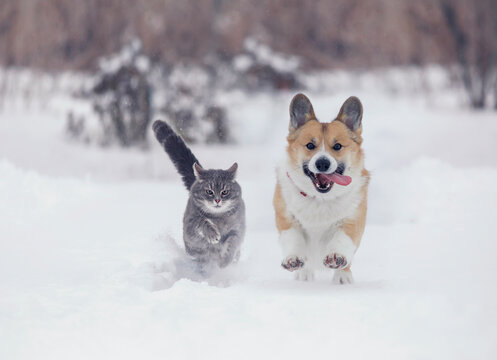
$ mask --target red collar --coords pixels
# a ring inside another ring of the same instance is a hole
[[[293,184],[298,188],[297,186],[294,182],[290,176],[288,172],[286,172],[287,177],[288,177]],[[309,196],[304,192],[299,189],[297,189],[301,192],[299,193],[305,197]]]

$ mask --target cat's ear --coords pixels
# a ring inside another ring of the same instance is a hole
[[[303,125],[309,120],[316,119],[312,105],[309,99],[303,94],[299,93],[300,94],[295,95],[291,102],[289,111],[290,113],[290,131],[293,131],[299,128]]]
[[[235,162],[230,168],[226,170],[229,173],[234,177],[232,178],[235,178],[238,167],[238,164]]]
[[[193,165],[193,171],[196,178],[198,181],[200,178],[200,177],[205,171],[196,161]]]

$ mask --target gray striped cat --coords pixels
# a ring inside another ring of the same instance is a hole
[[[240,185],[235,180],[236,171],[238,167],[236,163],[227,170],[207,170],[202,168],[199,162],[181,138],[165,122],[158,120],[153,123],[153,129],[157,139],[161,143],[180,174],[186,187],[189,191],[189,197],[183,220],[183,238],[186,252],[196,261],[201,271],[208,271],[214,264],[222,268],[238,260],[245,231],[245,209]]]

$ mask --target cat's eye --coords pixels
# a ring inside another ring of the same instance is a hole
[[[229,190],[223,190],[221,193],[222,196],[227,196],[229,194]]]
[[[208,189],[206,189],[206,193],[210,196],[213,196],[214,194],[212,190]]]
[[[335,143],[337,144],[334,144],[333,148],[335,151],[339,151],[342,147],[343,146],[339,143]]]
[[[312,150],[316,148],[314,147],[316,147],[314,143],[310,142],[306,145],[306,146],[307,149]]]

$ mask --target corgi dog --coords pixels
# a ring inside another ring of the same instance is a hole
[[[333,282],[340,284],[353,283],[351,268],[353,257],[359,246],[364,229],[366,219],[369,173],[364,167],[364,155],[361,144],[363,106],[357,97],[349,97],[342,106],[335,120],[328,123],[322,123],[317,120],[310,100],[304,94],[296,94],[290,105],[290,116],[289,133],[287,138],[286,159],[277,169],[277,183],[273,201],[280,244],[283,252],[282,268],[295,273],[298,280],[314,280],[314,270],[323,269],[334,269]]]

